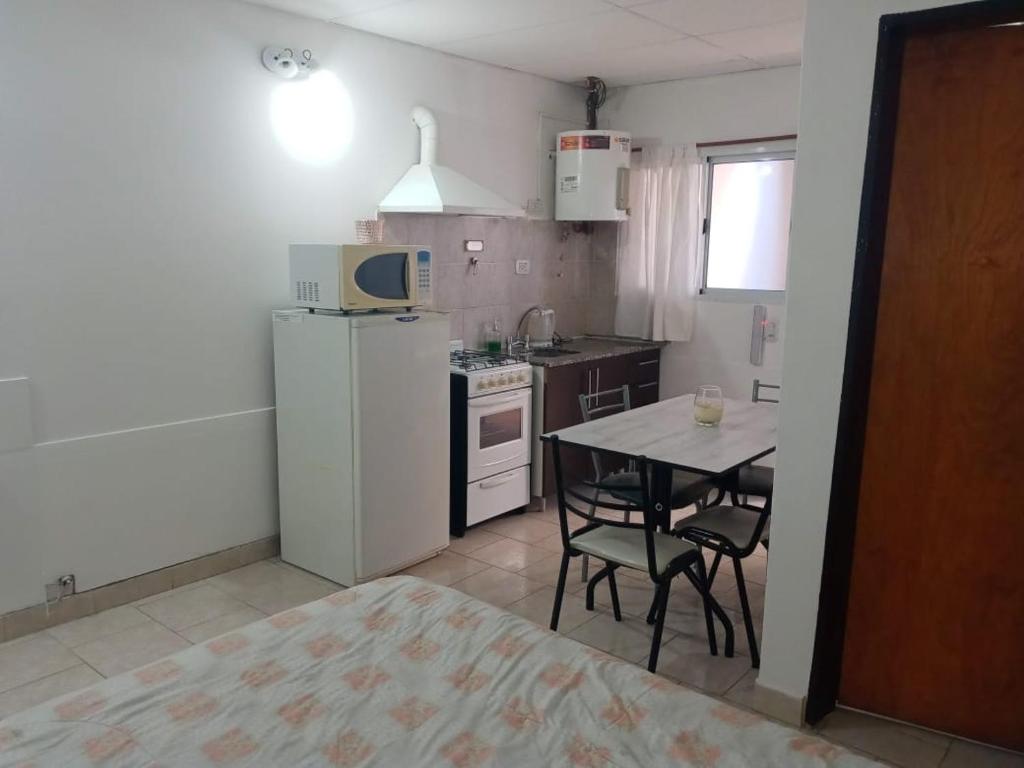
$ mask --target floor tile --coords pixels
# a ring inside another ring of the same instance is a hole
[[[496,567],[491,567],[452,585],[456,589],[498,607],[505,607],[545,587],[545,585]]]
[[[246,604],[242,609],[192,626],[179,631],[180,634],[192,643],[197,644],[212,638],[259,620],[265,617],[264,613]]]
[[[139,599],[132,603],[133,606],[138,607],[142,606],[157,600],[161,600],[193,590],[201,586],[202,582],[195,582],[172,589],[170,588],[159,591]]]
[[[545,558],[533,563],[517,572],[521,575],[553,587],[557,585],[561,563],[561,555],[550,554]],[[569,570],[567,574],[566,587],[567,592],[572,593],[585,588],[585,584],[579,581],[578,576],[580,564],[579,558],[575,558],[570,563]]]
[[[549,536],[534,543],[536,547],[547,550],[551,553],[561,554],[564,550],[564,546],[560,533],[556,533],[556,534]]]
[[[268,561],[262,561],[209,579],[206,583],[270,615],[320,598],[339,590],[339,586],[325,580],[310,578],[306,575],[276,565]]]
[[[504,537],[496,533],[480,528],[475,528],[466,532],[462,538],[451,536],[448,551],[457,554],[467,554],[481,547],[499,540]]]
[[[74,653],[106,678],[139,667],[190,646],[189,642],[155,621],[150,620],[145,624],[76,647]]]
[[[758,618],[763,617],[765,597],[765,590],[762,586],[751,583],[747,585],[747,593],[751,614]],[[730,589],[722,591],[714,589],[715,596],[722,607],[732,610],[738,613],[742,611],[737,588],[734,586]],[[728,582],[734,584],[734,580]]]
[[[403,574],[420,577],[443,586],[447,586],[488,568],[489,564],[447,551],[405,570]]]
[[[327,588],[331,588],[335,591],[345,588],[341,584],[334,582],[319,575],[289,563],[284,562],[278,557],[272,559],[277,567],[281,568],[294,574],[312,581]]]
[[[823,736],[832,741],[858,749],[882,759],[902,768],[934,768],[939,765],[951,743],[950,738],[849,710],[837,709],[826,717],[816,730]]]
[[[246,609],[248,607],[244,602],[232,597],[209,585],[201,585],[195,589],[172,595],[139,606],[139,610],[166,627],[176,631],[215,619],[221,616]]]
[[[758,675],[758,669],[748,668],[746,672],[732,685],[724,695],[725,699],[731,702],[755,711],[760,711],[757,702],[755,683]]]
[[[545,587],[508,606],[507,610],[525,618],[545,628],[549,628],[555,596],[555,588]],[[560,615],[558,631],[566,635],[594,618],[598,614],[586,610],[584,600],[576,595],[564,594]]]
[[[26,636],[0,645],[0,691],[7,691],[77,665],[81,662],[74,654],[55,639],[44,632]]]
[[[481,526],[486,530],[525,543],[532,544],[559,533],[559,527],[539,518],[541,513],[524,513],[519,515],[514,515],[498,518],[487,522]]]
[[[49,700],[89,686],[105,679],[86,664],[80,663],[77,665],[10,690],[0,693],[0,719],[4,718]]]
[[[944,759],[941,764],[941,768],[1024,768],[1024,754],[1008,752],[989,747],[954,739],[951,744]]]
[[[622,622],[616,622],[612,615],[602,611],[591,620],[569,633],[569,637],[628,661],[635,663],[647,658],[650,650],[653,629],[642,620],[626,616]],[[663,643],[671,639],[672,635],[666,632],[663,637]]]
[[[60,625],[47,630],[48,634],[66,646],[72,647],[104,637],[147,622],[148,617],[135,607],[126,605],[101,612],[97,614]]]
[[[717,696],[723,696],[750,668],[750,660],[748,656],[738,654],[731,658],[725,657],[720,646],[718,656],[711,656],[705,637],[678,635],[662,647],[658,664],[658,673],[689,686]]]
[[[469,557],[509,571],[518,571],[532,564],[548,558],[552,554],[545,550],[520,541],[509,539],[504,539],[483,547],[471,553]]]

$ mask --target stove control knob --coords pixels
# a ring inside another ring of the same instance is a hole
[[[501,375],[497,380],[497,385],[502,386],[506,385],[509,383],[507,378],[505,375]]]
[[[481,379],[477,384],[477,389],[480,390],[485,389],[489,387],[489,381]]]

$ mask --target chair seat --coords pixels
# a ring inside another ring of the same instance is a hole
[[[713,486],[705,476],[694,473],[675,471],[672,476],[671,508],[686,507],[703,497]],[[621,472],[605,476],[598,484],[601,489],[605,490],[613,496],[638,505],[642,504],[640,486],[639,472]]]
[[[600,559],[638,570],[648,572],[648,559],[643,529],[607,525],[603,525],[571,539],[570,546],[579,551]],[[699,557],[697,548],[691,543],[666,534],[654,533],[655,559],[659,575],[664,574],[670,563],[680,556],[690,555],[686,561]]]
[[[757,543],[752,541],[760,514],[755,511],[733,506],[721,505],[708,508],[677,522],[674,529],[686,537],[688,530],[697,529],[708,532],[724,540],[737,550],[743,550]],[[767,520],[761,535],[762,539],[766,538],[769,532],[770,520]]]
[[[774,479],[774,468],[757,465],[749,465],[739,469],[737,481],[737,493],[747,495],[766,497],[772,495]]]

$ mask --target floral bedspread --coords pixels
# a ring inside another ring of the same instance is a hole
[[[863,766],[874,764],[835,746],[679,686],[457,592],[408,576],[375,581],[288,611],[0,722],[0,766],[362,766],[413,767],[642,766]]]

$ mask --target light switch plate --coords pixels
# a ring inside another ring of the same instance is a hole
[[[530,261],[526,259],[521,259],[515,261],[515,273],[518,275],[526,275],[530,274]]]

